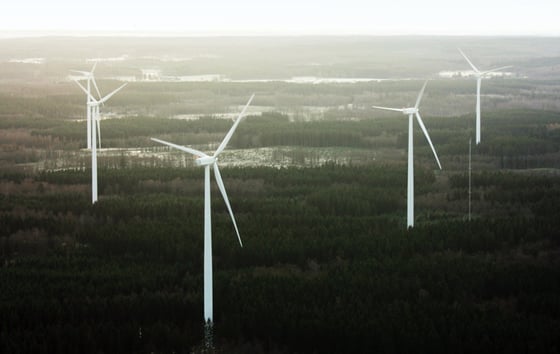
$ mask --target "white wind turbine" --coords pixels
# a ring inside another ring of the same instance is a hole
[[[513,67],[511,66],[505,66],[483,71],[478,70],[476,66],[472,63],[462,50],[458,48],[459,51],[469,64],[474,71],[475,75],[477,79],[477,90],[476,113],[476,144],[478,145],[481,141],[481,125],[480,102],[480,97],[481,83],[483,78],[487,77],[488,74],[494,72]]]
[[[212,166],[218,187],[224,200],[232,220],[241,247],[243,246],[236,223],[235,218],[230,205],[217,162],[219,156],[225,148],[244,116],[247,109],[254,97],[253,94],[227,134],[212,156],[194,149],[153,138],[151,140],[194,155],[197,157],[195,161],[197,166],[203,166],[205,170],[204,197],[204,319],[207,329],[211,331],[213,320],[213,295],[212,272],[212,249],[211,228],[210,183],[210,169]]]
[[[91,150],[91,139],[92,133],[91,129],[92,123],[92,117],[93,113],[91,109],[91,99],[93,96],[91,93],[91,86],[92,82],[97,93],[97,97],[101,98],[101,95],[97,85],[94,77],[94,73],[97,63],[95,62],[90,72],[84,71],[75,70],[71,70],[71,72],[78,73],[82,75],[87,81],[86,102],[87,112],[86,117],[87,115],[87,148]]]
[[[79,86],[88,96],[88,111],[91,112],[91,140],[93,143],[91,144],[92,172],[92,205],[98,200],[97,179],[97,146],[96,142],[97,138],[97,133],[99,129],[99,121],[100,117],[99,110],[99,106],[103,104],[124,87],[126,83],[122,85],[100,100],[96,100],[85,87],[83,87],[77,80],[76,82]],[[100,137],[100,131],[99,134],[99,144],[101,144]]]
[[[414,183],[413,138],[413,116],[416,116],[418,122],[432,150],[439,168],[442,168],[436,152],[428,133],[419,113],[419,105],[428,81],[426,81],[423,86],[419,94],[414,107],[398,109],[399,108],[392,108],[376,106],[372,108],[401,112],[405,115],[409,115],[408,142],[408,169],[407,192],[407,227],[414,227]]]

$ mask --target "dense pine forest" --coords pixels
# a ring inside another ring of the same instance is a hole
[[[482,144],[472,146],[472,175],[469,179],[469,139],[474,137],[475,81],[467,78],[438,79],[437,71],[465,68],[454,40],[405,37],[388,46],[388,39],[280,39],[273,46],[261,39],[239,39],[241,47],[261,49],[236,53],[225,38],[216,38],[212,57],[198,39],[108,39],[94,41],[86,50],[81,39],[52,38],[45,50],[39,40],[4,41],[0,56],[0,353],[560,353],[560,342],[560,109],[557,98],[557,40],[541,38],[530,43],[544,55],[532,54],[525,39],[461,39],[485,55],[483,65],[505,64],[503,54],[517,66],[514,75],[485,80],[482,110]],[[220,160],[221,171],[244,246],[240,247],[229,214],[216,185],[212,182],[215,350],[204,349],[203,306],[203,172],[190,157],[149,140],[153,137],[213,152],[232,124],[232,120],[253,91],[257,97]],[[138,75],[139,68],[159,66],[165,75],[221,73],[239,82],[132,82],[101,109],[102,148],[98,150],[99,201],[91,204],[91,155],[86,146],[85,99],[78,87],[67,78],[69,68],[91,69],[83,57],[102,53],[109,57],[131,54],[123,60],[100,62],[97,73],[101,91],[108,92],[120,85],[117,76]],[[425,77],[431,77],[423,103],[423,117],[444,169],[439,170],[423,134],[415,122],[415,228],[406,229],[407,123],[403,115],[372,110],[373,104],[399,107],[414,102]],[[397,77],[404,80],[316,84],[266,80],[242,81],[257,78],[285,78],[291,75]],[[178,46],[175,56],[194,56],[183,62],[155,57]],[[9,59],[45,55],[41,64],[13,62]],[[400,50],[410,42],[423,47],[410,58]]]
[[[464,210],[450,210],[459,200],[465,205],[466,175],[454,175],[443,192],[432,170],[421,170],[416,179],[420,214],[416,228],[407,231],[404,226],[403,168],[387,166],[352,167],[329,164],[313,168],[232,168],[223,170],[245,246],[240,249],[226,211],[214,189],[215,341],[221,352],[500,352],[557,352],[560,344],[560,269],[558,265],[560,229],[556,203],[560,197],[560,176],[498,172],[474,174],[476,215],[468,222]],[[31,176],[18,174],[3,175],[4,192],[0,201],[2,238],[1,351],[7,352],[187,352],[200,345],[202,337],[202,182],[200,169],[147,168],[100,170],[102,199],[93,206],[89,205],[86,171],[47,172]]]

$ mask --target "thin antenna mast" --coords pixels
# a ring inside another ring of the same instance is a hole
[[[471,155],[472,157],[472,138],[470,138],[469,141],[469,161],[468,174],[469,180],[468,199],[468,221],[471,221],[471,194],[472,192],[471,187],[472,163],[471,165],[472,160]]]

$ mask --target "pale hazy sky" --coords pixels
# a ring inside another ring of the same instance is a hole
[[[93,0],[89,1],[71,0],[8,0],[0,8],[0,31],[38,31],[48,33],[78,34],[96,31],[112,32],[129,31],[140,34],[155,31],[190,35],[207,34],[256,35],[279,34],[375,34],[505,35],[560,35],[560,0],[472,0],[468,1],[438,0],[338,0],[285,0],[272,2],[264,0],[206,0],[196,1],[161,0],[148,2],[140,0]]]

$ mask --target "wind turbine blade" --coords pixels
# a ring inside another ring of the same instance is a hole
[[[202,152],[195,149],[175,144],[158,139],[154,138],[151,138],[151,140],[159,143],[165,145],[169,146],[174,148],[194,155],[200,157],[208,157],[208,155]]]
[[[84,91],[84,93],[90,97],[90,99],[97,103],[97,100],[94,99],[85,87],[76,80],[73,81]]]
[[[428,82],[428,80],[426,80],[417,98],[417,99],[416,103],[414,107],[417,109],[418,109],[420,103],[426,87]]]
[[[95,88],[99,98],[100,100],[102,97],[102,95],[101,95],[97,85],[95,79],[92,74],[92,77],[91,77],[94,87]]]
[[[224,139],[215,152],[213,156],[216,157],[223,151],[237,128],[237,127],[242,120],[244,116],[246,110],[256,94],[252,94],[252,95],[247,103],[239,115],[232,127],[227,134]]]
[[[91,72],[92,76],[96,68],[98,62],[96,61],[95,61],[92,68],[90,74]]]
[[[97,131],[99,146],[100,149],[101,147],[101,140],[100,123],[100,119],[98,118],[96,119],[97,127]]]
[[[86,95],[90,95],[89,94],[86,88],[76,80],[73,81],[84,91],[85,94],[86,92]]]
[[[476,73],[480,73],[480,72],[476,67],[469,59],[459,47],[458,49],[459,51],[462,55],[467,61],[472,68]]]
[[[403,109],[393,108],[378,106],[372,106],[372,108],[376,108],[377,109],[393,111],[402,112],[405,110]]]
[[[214,172],[217,184],[222,195],[229,212],[230,215],[241,247],[243,247],[243,246],[239,233],[235,218],[231,208],[223,182],[217,163],[214,163]]]
[[[432,150],[437,163],[441,171],[442,168],[438,157],[436,152],[429,135],[425,126],[423,122],[419,113],[417,112],[416,114],[417,120]]]
[[[481,72],[481,74],[484,74],[482,75],[489,73],[499,71],[505,69],[507,69],[512,67],[514,66],[508,65],[510,66],[505,66],[492,69]]]
[[[110,99],[110,98],[124,87],[128,84],[126,83],[119,87],[103,98],[98,102],[101,104],[105,102]]]
[[[70,70],[70,72],[82,74],[84,76],[90,76],[91,74],[90,72],[75,70]]]

